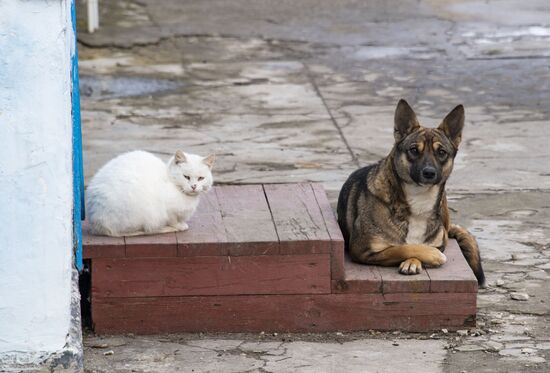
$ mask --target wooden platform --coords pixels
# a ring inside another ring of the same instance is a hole
[[[341,233],[324,191],[319,185],[305,184],[217,186],[202,199],[197,213],[190,222],[188,231],[175,234],[119,238],[91,236],[84,231],[84,256],[91,261],[92,277],[92,317],[95,332],[112,334],[129,332],[143,334],[183,332],[254,332],[265,331],[316,332],[366,330],[370,329],[389,330],[425,331],[444,328],[453,329],[475,325],[477,284],[455,241],[451,240],[446,250],[448,261],[442,268],[425,270],[421,275],[407,276],[398,274],[397,269],[360,265],[345,259]]]

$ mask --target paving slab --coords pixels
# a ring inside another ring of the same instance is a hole
[[[102,164],[123,151],[139,148],[149,150],[166,160],[178,146],[198,153],[216,152],[219,156],[214,172],[217,182],[231,184],[321,181],[333,206],[342,183],[355,168],[375,161],[387,154],[392,144],[392,117],[397,99],[406,98],[417,111],[424,124],[435,126],[457,103],[465,104],[467,117],[462,144],[448,188],[453,219],[471,230],[479,240],[489,285],[478,296],[478,329],[486,334],[466,337],[448,333],[433,335],[437,342],[443,341],[448,353],[438,356],[440,371],[495,372],[512,371],[545,372],[548,351],[550,302],[545,288],[550,262],[548,138],[550,134],[549,10],[547,0],[459,1],[323,1],[215,0],[210,2],[167,0],[125,0],[101,3],[101,27],[95,34],[80,33],[85,174],[87,182]],[[163,362],[142,354],[138,360],[121,350],[110,357],[87,349],[86,363],[90,371],[164,371]],[[192,369],[233,371],[265,369],[264,362],[235,354],[212,364],[190,359]],[[385,360],[400,361],[403,355],[386,346],[393,334],[380,337],[368,334],[356,337],[366,343],[369,356],[383,350]],[[304,348],[269,369],[310,369],[302,359]],[[311,346],[337,351],[332,336],[323,336]],[[416,346],[422,346],[430,336],[401,333]],[[162,343],[159,337],[138,341],[144,349]],[[509,296],[513,291],[529,294],[528,301],[515,301]],[[344,360],[329,360],[355,368],[352,356]],[[528,347],[513,344],[528,340]],[[249,335],[241,341],[252,342]],[[475,351],[485,345],[489,350]]]
[[[111,344],[109,338],[97,338],[88,340],[86,350],[88,357],[87,370],[91,372],[148,372],[153,365],[156,372],[246,372],[341,372],[343,366],[347,372],[389,372],[395,372],[395,368],[430,373],[442,372],[441,362],[446,352],[443,341],[434,340],[419,341],[403,339],[385,340],[359,340],[341,343],[328,342],[322,343],[301,341],[293,342],[283,342],[230,340],[215,338],[204,340],[187,340],[183,342],[175,342],[171,337],[160,339],[136,338],[126,339],[126,345]],[[109,356],[104,354],[108,351],[113,351]]]

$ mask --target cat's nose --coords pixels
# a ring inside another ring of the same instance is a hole
[[[196,189],[197,185],[192,185],[191,187],[194,191]]]

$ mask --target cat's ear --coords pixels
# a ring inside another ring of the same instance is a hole
[[[186,158],[184,152],[180,151],[182,150],[177,150],[174,157],[176,165],[181,163],[186,162]]]
[[[203,163],[205,163],[211,170],[212,168],[216,158],[215,154],[211,154],[204,158],[203,159]]]

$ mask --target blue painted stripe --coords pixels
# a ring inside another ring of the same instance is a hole
[[[79,81],[78,58],[76,19],[76,9],[75,0],[71,0],[71,20],[73,31],[73,41],[74,53],[71,58],[71,81],[72,85],[71,90],[72,112],[73,138],[73,184],[74,196],[73,219],[73,243],[75,254],[75,264],[78,270],[82,270],[83,266],[82,243],[82,226],[81,221],[85,219],[84,200],[84,178],[83,165],[82,144],[81,121],[80,102]]]

